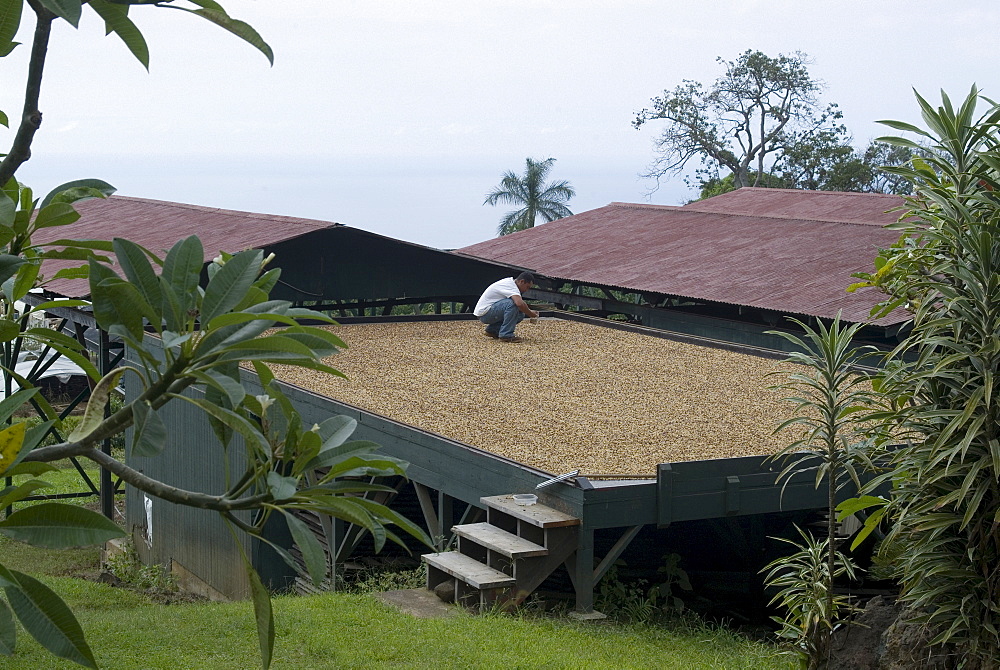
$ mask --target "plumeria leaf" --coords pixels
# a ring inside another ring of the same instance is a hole
[[[137,401],[133,404],[134,434],[132,445],[132,455],[140,457],[150,457],[158,455],[165,448],[167,439],[167,429],[159,414],[146,401]]]
[[[26,422],[17,422],[0,431],[0,475],[2,475],[17,462],[22,450],[26,428]]]
[[[105,189],[81,185],[75,186],[63,185],[62,190],[54,191],[46,197],[50,199],[48,204],[54,204],[58,203],[69,204],[91,199],[100,199],[108,197],[111,194]],[[110,186],[110,191],[113,192],[114,188]],[[84,180],[88,182],[100,180]],[[42,206],[46,206],[44,200]]]
[[[16,511],[0,523],[0,533],[19,541],[46,548],[61,549],[102,544],[112,539],[127,535],[117,524],[98,513],[79,506],[60,503],[40,503]]]
[[[16,628],[13,615],[7,604],[4,600],[0,600],[0,654],[10,656],[14,654],[16,642]]]
[[[49,588],[34,578],[14,570],[9,570],[0,565],[0,584],[4,589],[10,606],[27,632],[49,651],[58,657],[67,659],[85,667],[97,669],[97,665],[92,652],[87,644],[81,627],[65,602]]]
[[[104,411],[110,399],[112,391],[116,388],[119,381],[126,370],[135,370],[127,366],[114,369],[102,378],[92,391],[83,417],[67,438],[72,442],[77,442],[87,437],[104,421]]]
[[[327,556],[315,533],[305,523],[290,512],[282,510],[294,542],[299,547],[309,575],[314,585],[319,586],[327,572]]]

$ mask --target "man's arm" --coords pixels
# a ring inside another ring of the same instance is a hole
[[[538,318],[539,315],[536,311],[532,310],[519,294],[511,295],[511,298],[520,311],[530,318]]]

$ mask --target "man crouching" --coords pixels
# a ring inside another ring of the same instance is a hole
[[[474,314],[482,323],[487,324],[485,331],[486,335],[504,342],[515,343],[524,341],[514,335],[516,325],[525,318],[538,318],[538,313],[530,308],[522,298],[522,294],[531,288],[535,278],[530,272],[523,272],[515,278],[509,277],[498,281],[490,285],[481,296],[474,310]]]

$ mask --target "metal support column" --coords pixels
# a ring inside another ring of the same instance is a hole
[[[115,487],[110,470],[100,468],[100,500],[102,514],[109,519],[114,519],[114,503]],[[107,332],[102,329],[100,333],[99,348],[99,367],[102,378],[111,371],[111,364],[109,346],[109,338]],[[109,437],[102,442],[101,451],[110,456],[111,452],[111,441]],[[105,419],[111,415],[110,402],[105,405],[104,412]]]

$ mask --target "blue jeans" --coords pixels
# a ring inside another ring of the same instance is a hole
[[[514,337],[515,326],[524,319],[525,315],[520,311],[511,298],[505,298],[494,303],[486,313],[478,319],[483,323],[487,324],[486,332],[505,339]]]

